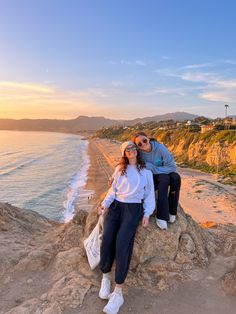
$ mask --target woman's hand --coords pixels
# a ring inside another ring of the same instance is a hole
[[[114,178],[110,177],[108,180],[108,186],[111,187],[113,182]]]
[[[143,217],[142,221],[142,225],[143,227],[147,227],[149,224],[149,217]]]
[[[97,210],[98,210],[98,214],[100,215],[104,215],[104,214],[106,210],[106,208],[102,205],[100,205]]]

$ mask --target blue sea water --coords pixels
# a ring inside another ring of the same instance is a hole
[[[0,131],[0,201],[9,203],[22,208],[33,210],[51,219],[59,221],[69,221],[73,216],[76,207],[82,199],[87,199],[91,192],[83,189],[86,183],[89,164],[89,157],[87,153],[88,141],[83,139],[78,135],[58,133],[41,132]]]

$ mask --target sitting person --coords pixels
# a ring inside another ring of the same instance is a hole
[[[98,210],[99,214],[103,214],[107,211],[104,223],[104,227],[101,248],[101,255],[100,268],[103,274],[99,296],[102,299],[110,299],[102,312],[112,314],[117,314],[124,301],[122,293],[122,287],[127,275],[132,254],[135,234],[139,223],[141,220],[144,227],[148,226],[149,221],[149,217],[153,212],[155,208],[155,197],[153,179],[151,171],[146,169],[144,162],[140,158],[134,143],[130,141],[121,144],[122,157],[113,175],[113,180],[110,188],[106,196]],[[114,259],[116,263],[115,274],[115,290],[110,294],[111,284],[111,276],[110,274]]]
[[[158,227],[162,229],[167,229],[167,222],[173,223],[176,219],[177,210],[178,206],[181,182],[180,175],[176,171],[176,165],[174,159],[172,155],[166,147],[166,146],[158,142],[154,139],[149,139],[144,132],[140,131],[134,136],[133,141],[136,145],[140,153],[141,158],[145,161],[146,168],[152,171],[153,175],[155,190],[159,191],[158,192],[157,201],[157,211],[156,222]]]

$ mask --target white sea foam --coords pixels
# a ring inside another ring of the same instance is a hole
[[[75,210],[75,206],[77,199],[81,197],[80,196],[84,195],[85,191],[83,191],[83,188],[87,181],[87,176],[90,163],[89,156],[87,153],[87,149],[88,143],[87,141],[83,141],[84,145],[83,146],[85,147],[81,147],[82,162],[80,170],[72,177],[69,186],[66,197],[66,199],[63,204],[65,211],[63,215],[64,217],[64,221],[66,222],[70,221],[73,217]],[[88,192],[88,196],[90,193],[92,192]]]
[[[87,174],[89,166],[89,157],[87,154],[88,141],[82,140],[80,136],[71,134],[53,133],[45,132],[34,132],[0,131],[0,200],[4,202],[8,202],[16,206],[35,211],[51,219],[59,221],[69,221],[73,216],[76,206],[81,202],[85,201],[86,198],[85,193],[92,193],[83,189],[87,179]]]

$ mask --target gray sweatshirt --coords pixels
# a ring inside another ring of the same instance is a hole
[[[146,167],[147,169],[151,170],[153,174],[168,174],[172,172],[176,172],[176,165],[174,159],[172,155],[166,147],[166,146],[156,141],[150,141],[152,148],[151,152],[146,152],[139,150],[140,155],[143,160],[145,161]]]

